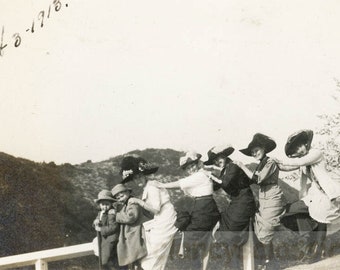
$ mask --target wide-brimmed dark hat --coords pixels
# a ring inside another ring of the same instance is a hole
[[[208,160],[203,163],[205,165],[212,165],[216,159],[216,158],[221,157],[227,157],[234,152],[234,148],[229,144],[227,145],[225,145],[215,146],[209,150],[207,154],[208,156]]]
[[[116,185],[112,188],[111,193],[110,191],[112,197],[114,197],[119,193],[126,191],[130,191],[131,193],[131,189],[126,187],[126,186],[122,184],[118,184]]]
[[[249,144],[247,148],[239,150],[239,151],[248,156],[252,156],[251,151],[253,148],[258,147],[263,147],[265,151],[265,153],[269,153],[270,152],[276,148],[276,144],[274,140],[271,138],[265,135],[260,133],[256,133],[253,137],[252,141]]]
[[[155,173],[158,169],[159,167],[146,161],[146,160],[140,157],[136,156],[128,156],[124,157],[121,163],[121,168],[120,172],[122,176],[122,183],[125,183],[132,180],[134,176],[138,174],[142,174],[147,175]]]
[[[98,198],[94,200],[94,202],[99,203],[104,200],[111,201],[112,201],[113,203],[114,199],[111,192],[108,190],[103,190],[98,193]]]
[[[313,138],[313,131],[311,130],[299,130],[288,137],[285,147],[285,152],[288,157],[292,155],[296,151],[296,147],[302,144],[305,144],[308,151],[310,149],[312,140]]]
[[[193,163],[198,162],[198,161],[202,156],[202,155],[193,151],[188,151],[185,156],[181,157],[179,162],[182,169],[184,169],[189,165]]]

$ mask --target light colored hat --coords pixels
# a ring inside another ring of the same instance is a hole
[[[288,157],[292,155],[296,149],[296,147],[300,145],[301,144],[306,144],[307,151],[308,150],[309,150],[311,146],[311,144],[313,137],[313,131],[311,130],[299,130],[288,137],[285,147],[285,152]]]
[[[131,193],[131,189],[126,187],[125,185],[121,184],[117,184],[117,185],[113,187],[111,191],[112,197],[114,197],[119,193],[126,191],[130,191]]]
[[[197,153],[193,151],[188,151],[185,156],[180,158],[179,164],[180,162],[180,167],[183,169],[185,169],[185,167],[193,163],[198,161],[202,156],[202,155]]]
[[[114,199],[111,192],[108,190],[103,190],[98,193],[98,198],[93,201],[97,203],[98,203],[103,200],[114,201]]]
[[[234,148],[229,144],[227,144],[225,145],[215,146],[209,150],[207,154],[208,156],[208,160],[204,162],[204,165],[212,165],[214,162],[216,158],[221,156],[223,157],[227,157],[234,152]]]

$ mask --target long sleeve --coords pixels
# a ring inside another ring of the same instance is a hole
[[[260,171],[255,171],[252,180],[256,181],[257,184],[259,184],[270,178],[278,169],[278,168],[277,164],[273,161],[272,160],[268,160],[264,166]]]
[[[227,166],[226,171],[222,177],[221,176],[222,183],[221,185],[223,189],[225,189],[233,179],[237,177],[238,173],[238,168],[235,164],[235,166],[229,166],[231,165]]]
[[[316,149],[311,149],[308,153],[308,154],[302,157],[298,158],[292,158],[288,160],[283,162],[283,165],[294,166],[305,166],[312,165],[319,162],[323,159],[323,155],[321,151]]]
[[[107,225],[102,226],[101,229],[101,234],[105,237],[106,237],[113,234],[117,233],[119,230],[119,225],[116,221],[116,215],[109,212],[107,215]]]
[[[127,206],[123,207],[123,209],[119,212],[118,212],[116,216],[116,220],[118,223],[127,224],[132,224],[136,222],[139,217],[140,213],[140,209],[138,205],[136,204],[129,204],[128,202]]]

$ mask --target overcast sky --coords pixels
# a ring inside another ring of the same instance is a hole
[[[0,26],[4,26],[3,42],[8,44],[0,58],[0,87],[1,95],[0,118],[0,151],[39,162],[80,163],[87,160],[100,161],[134,149],[157,148],[171,148],[179,150],[196,150],[204,154],[215,144],[232,143],[237,149],[246,147],[255,132],[262,132],[276,139],[278,147],[273,154],[282,155],[285,141],[289,134],[301,128],[314,128],[318,126],[318,114],[339,112],[339,105],[331,97],[336,88],[335,78],[340,80],[340,1],[290,1],[188,0],[184,1],[114,0],[91,1],[85,0],[62,0],[61,11],[55,12],[53,6],[47,19],[48,7],[52,0],[0,0]],[[20,33],[21,45],[15,49],[13,34]],[[43,29],[37,14],[45,10]],[[30,32],[33,18],[35,22],[34,34]]]

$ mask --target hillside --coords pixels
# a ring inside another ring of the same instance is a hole
[[[111,189],[115,184],[121,182],[118,173],[122,155],[100,162],[94,163],[90,161],[77,165],[65,164],[58,166],[53,163],[37,163],[27,160],[0,153],[0,191],[2,202],[0,206],[1,219],[0,224],[0,237],[1,243],[0,256],[4,256],[86,242],[91,241],[95,234],[90,225],[97,212],[96,206],[93,201],[101,189]],[[137,150],[129,154],[140,154],[151,162],[161,165],[157,176],[157,180],[168,181],[180,177],[182,173],[177,166],[181,152],[168,149],[163,150],[147,149],[142,152]]]
[[[0,256],[4,256],[88,242],[92,240],[95,234],[91,224],[97,212],[96,206],[93,201],[101,189],[110,189],[116,184],[120,182],[119,171],[119,166],[123,156],[117,156],[101,162],[93,162],[89,161],[77,165],[65,164],[58,166],[53,163],[37,163],[27,160],[0,153],[0,192],[2,200],[0,207],[1,218],[0,223],[0,239],[1,245]],[[147,149],[142,151],[138,150],[127,153],[140,155],[150,162],[158,165],[160,169],[153,177],[162,182],[169,182],[184,176],[183,171],[179,169],[178,161],[183,152],[168,149]],[[275,238],[275,251],[284,266],[295,265],[299,247],[295,234],[284,230]],[[298,195],[297,191],[286,183],[291,183],[290,179],[295,176],[287,175],[284,181],[279,181],[288,201],[293,201],[297,199]],[[96,258],[92,257],[73,262],[72,260],[63,263],[63,266],[57,265],[55,269],[66,269],[70,265],[83,265],[81,269],[91,269],[90,265],[95,262]],[[221,210],[228,206],[228,200],[223,192],[217,192],[214,196]],[[183,195],[180,190],[170,190],[171,200],[176,205],[177,199]],[[330,241],[329,245],[333,246],[340,238],[338,234],[334,239]],[[174,261],[169,261],[169,269],[175,269],[179,266],[174,265]],[[129,183],[138,194],[142,191],[132,183]],[[258,187],[253,184],[252,188],[256,198]],[[332,250],[333,254],[339,254],[337,247]],[[254,168],[257,164],[249,164],[249,168]]]

